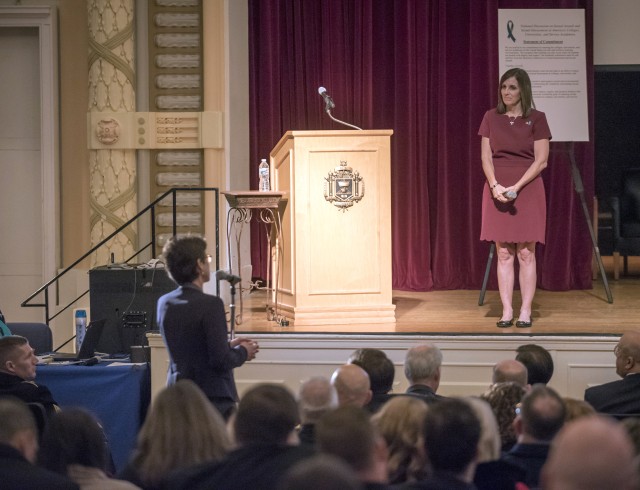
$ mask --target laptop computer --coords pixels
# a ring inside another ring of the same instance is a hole
[[[100,320],[92,321],[88,324],[86,332],[80,348],[77,354],[71,353],[59,353],[55,352],[51,355],[53,362],[68,361],[82,361],[93,357],[104,328],[106,322],[105,318]]]

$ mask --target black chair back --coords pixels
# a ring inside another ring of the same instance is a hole
[[[34,402],[28,402],[27,405],[31,411],[35,419],[38,431],[38,436],[39,440],[40,440],[47,424],[48,419],[48,415],[46,409],[42,403]]]
[[[28,339],[29,343],[36,353],[38,355],[52,351],[53,345],[52,332],[48,325],[41,323],[11,322],[7,324],[12,334],[22,336]]]

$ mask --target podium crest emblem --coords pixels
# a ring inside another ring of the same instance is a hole
[[[347,211],[353,204],[358,202],[364,197],[365,189],[363,178],[358,173],[348,166],[346,161],[341,161],[339,166],[335,167],[334,171],[330,172],[325,178],[324,189],[324,194],[325,200],[332,203],[342,211]]]

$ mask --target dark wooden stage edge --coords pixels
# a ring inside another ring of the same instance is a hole
[[[516,328],[498,329],[495,325],[502,311],[498,291],[487,291],[483,306],[478,306],[479,290],[420,292],[393,291],[393,302],[396,306],[396,324],[343,324],[311,326],[294,326],[282,327],[266,320],[265,305],[266,294],[262,291],[253,292],[244,298],[243,322],[235,327],[238,335],[253,333],[294,333],[374,334],[495,335],[529,335],[533,336],[566,335],[572,336],[609,335],[616,336],[629,329],[640,329],[640,262],[630,259],[628,276],[621,277],[618,281],[608,280],[615,301],[609,305],[601,279],[594,280],[592,290],[578,290],[561,292],[538,290],[534,302],[533,327],[528,329]],[[610,279],[610,257],[604,257]],[[517,312],[517,298],[514,306]]]

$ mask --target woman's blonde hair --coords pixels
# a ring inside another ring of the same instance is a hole
[[[501,450],[501,439],[497,421],[493,411],[488,402],[477,397],[469,397],[464,399],[470,404],[481,424],[481,433],[480,440],[478,444],[478,462],[481,463],[496,460],[500,458]]]
[[[573,398],[569,397],[563,397],[563,401],[565,405],[565,423],[575,420],[581,417],[593,415],[597,413],[595,409],[586,401]]]
[[[424,445],[424,421],[429,407],[422,399],[408,395],[401,395],[392,398],[384,404],[380,410],[372,416],[372,421],[386,441],[389,450],[388,467],[389,483],[397,483],[417,481],[422,480],[429,472],[429,468]]]
[[[136,448],[131,463],[141,481],[146,485],[159,483],[167,474],[175,470],[206,462],[219,460],[227,453],[231,446],[224,420],[196,384],[189,380],[180,380],[175,384],[166,388],[158,394],[138,435]]]

